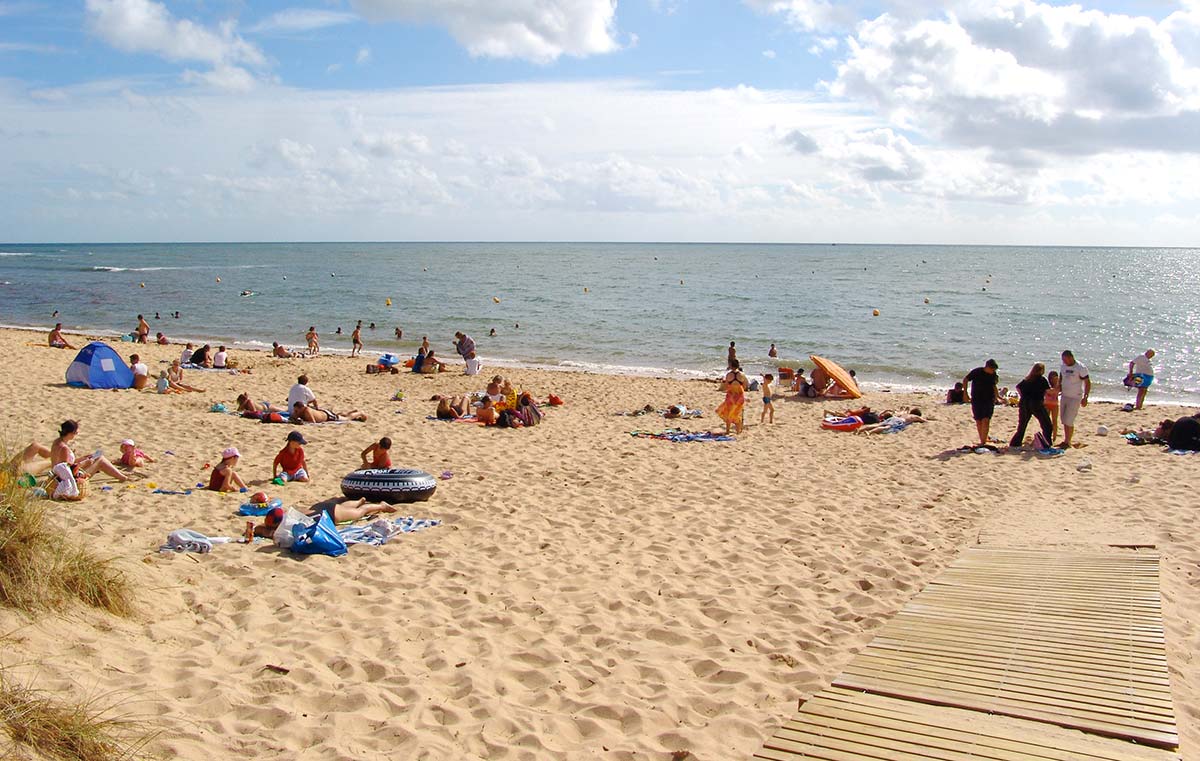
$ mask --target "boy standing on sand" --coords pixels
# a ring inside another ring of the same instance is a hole
[[[768,422],[773,424],[774,410],[771,385],[774,380],[774,375],[769,373],[764,375],[761,389],[763,396],[763,410],[760,416],[760,423],[761,425],[765,418]]]
[[[1076,360],[1071,350],[1064,350],[1062,354],[1062,365],[1060,369],[1061,388],[1060,399],[1060,417],[1064,432],[1064,441],[1059,444],[1059,448],[1065,449],[1071,446],[1076,417],[1081,407],[1087,407],[1091,384],[1088,369]]]
[[[971,403],[973,417],[976,423],[980,447],[987,447],[990,422],[994,412],[995,404],[999,401],[998,390],[998,363],[993,359],[988,359],[983,367],[977,367],[965,376],[963,382],[964,389],[970,388],[965,400]]]
[[[352,342],[352,350],[350,356],[353,357],[358,356],[364,346],[361,340],[361,326],[356,326],[351,336]]]

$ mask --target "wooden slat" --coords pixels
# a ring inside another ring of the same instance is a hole
[[[754,757],[771,761],[796,761],[800,759],[842,761],[1178,761],[1178,756],[1167,751],[1137,746],[1123,741],[1097,738],[1051,726],[990,715],[952,709],[831,687],[805,703],[799,715],[780,729]]]
[[[829,761],[1121,761],[1177,759],[1178,736],[1169,684],[1156,552],[1074,554],[989,548],[968,550],[891,620],[827,690],[814,697],[766,743],[756,758],[785,761],[802,758]]]

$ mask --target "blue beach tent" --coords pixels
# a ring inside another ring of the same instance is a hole
[[[133,372],[110,345],[101,342],[92,342],[82,348],[66,371],[66,381],[69,386],[97,389],[130,388],[133,384]]]

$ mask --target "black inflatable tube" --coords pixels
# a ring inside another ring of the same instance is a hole
[[[341,490],[346,497],[354,499],[363,498],[375,502],[386,502],[390,504],[415,502],[428,500],[435,493],[437,482],[433,476],[423,471],[412,469],[364,469],[354,471],[346,475],[341,482]]]

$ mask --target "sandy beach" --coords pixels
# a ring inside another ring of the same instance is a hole
[[[976,545],[1104,550],[1113,545],[1156,545],[1164,557],[1162,584],[1172,685],[1185,758],[1200,758],[1200,627],[1200,545],[1194,532],[1199,457],[1171,456],[1154,447],[1131,447],[1114,432],[1195,411],[1165,406],[1124,414],[1116,404],[1094,404],[1081,412],[1076,439],[1086,447],[1046,460],[1030,452],[980,455],[955,451],[975,434],[968,407],[946,407],[935,396],[871,393],[864,401],[876,409],[919,406],[931,421],[895,435],[865,437],[818,430],[822,409],[837,403],[778,400],[774,425],[758,425],[759,401],[747,394],[747,432],[735,442],[675,443],[630,437],[630,430],[670,428],[660,416],[621,417],[616,412],[679,403],[704,410],[704,418],[678,423],[688,430],[719,430],[717,386],[700,381],[502,369],[517,388],[565,399],[536,429],[508,430],[433,421],[431,396],[481,390],[492,367],[479,376],[366,375],[365,360],[336,356],[281,361],[253,351],[233,354],[252,374],[188,371],[186,380],[206,392],[180,395],[68,388],[63,373],[76,352],[46,348],[41,333],[4,330],[0,345],[10,371],[0,377],[1,435],[9,447],[52,440],[62,419],[79,419],[78,454],[102,449],[114,459],[127,436],[157,460],[129,485],[97,479],[85,501],[57,509],[69,531],[116,558],[141,590],[137,614],[125,620],[81,609],[34,620],[0,609],[1,661],[53,691],[113,697],[161,731],[146,750],[177,759],[608,759],[747,759],[803,699],[826,687],[877,629],[965,548]],[[220,537],[242,533],[241,495],[151,493],[195,487],[231,444],[243,453],[239,472],[252,486],[301,509],[338,494],[340,478],[358,465],[362,447],[390,435],[394,464],[452,475],[430,500],[400,510],[443,524],[335,559],[282,554],[269,542],[224,545],[205,556],[157,553],[170,530],[186,527]],[[239,392],[281,404],[301,371],[324,406],[365,410],[368,422],[303,427],[312,482],[271,486],[271,461],[292,428],[208,411],[215,401],[232,407]],[[123,357],[137,350],[155,375],[182,347],[113,344]],[[992,423],[992,436],[1008,438],[1017,424],[1016,408],[1002,408]]]

